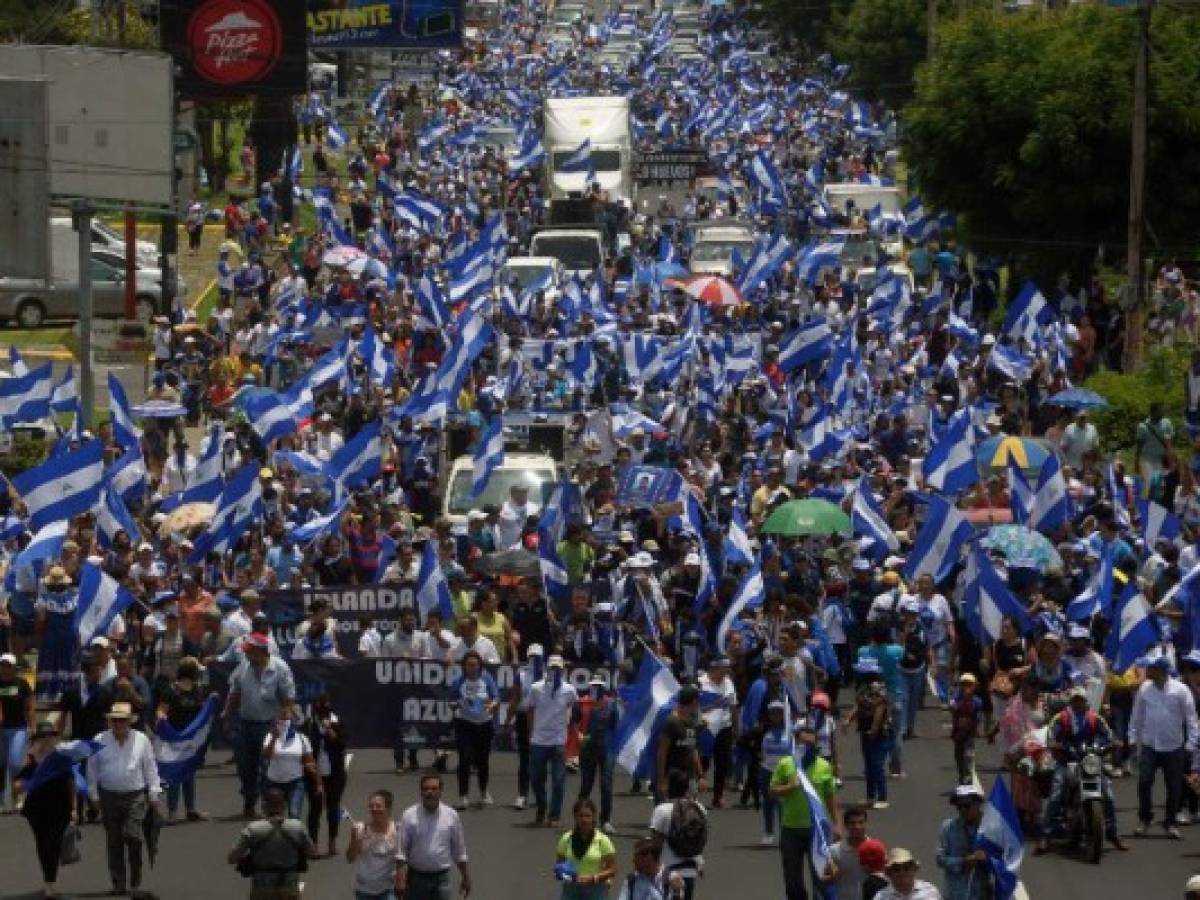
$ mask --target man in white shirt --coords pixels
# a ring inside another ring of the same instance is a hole
[[[1162,768],[1167,792],[1164,828],[1169,837],[1177,840],[1181,837],[1177,824],[1188,751],[1196,750],[1200,727],[1191,693],[1183,683],[1171,677],[1169,659],[1160,655],[1147,666],[1147,681],[1142,684],[1135,697],[1128,737],[1130,745],[1137,748],[1139,821],[1135,834],[1144,835],[1153,818],[1153,788],[1156,772]]]
[[[333,455],[344,445],[344,439],[340,434],[333,430],[333,423],[332,416],[328,413],[322,413],[318,419],[318,427],[315,454],[322,462],[328,462]]]
[[[732,679],[729,675],[731,663],[727,657],[717,657],[710,662],[706,671],[700,674],[699,685],[702,696],[709,695],[721,698],[702,705],[702,713],[707,729],[714,737],[711,759],[702,757],[706,775],[710,761],[715,764],[713,787],[713,807],[720,808],[723,804],[723,792],[732,764],[733,745],[736,738],[735,725],[738,721],[738,695]]]
[[[497,550],[510,549],[517,545],[527,520],[538,513],[540,508],[537,504],[529,500],[529,485],[522,483],[515,483],[510,488],[510,495],[501,508],[497,528]]]
[[[1060,445],[1066,465],[1076,470],[1082,467],[1084,455],[1099,448],[1099,436],[1096,426],[1088,420],[1088,410],[1079,410],[1075,421],[1068,425],[1064,430]]]
[[[411,659],[429,658],[432,654],[428,645],[428,636],[416,628],[417,619],[415,609],[411,607],[401,609],[399,626],[382,641],[382,648],[379,655],[390,658]]]
[[[101,748],[87,760],[88,797],[100,805],[102,821],[106,834],[108,862],[114,893],[124,894],[127,885],[132,888],[134,896],[141,896],[143,825],[147,811],[147,800],[159,807],[162,802],[161,784],[151,743],[143,733],[132,728],[132,704],[118,701],[107,714],[109,729],[96,737]]]
[[[440,775],[431,772],[420,779],[421,803],[406,808],[398,824],[399,841],[395,882],[396,894],[412,900],[429,900],[451,896],[450,869],[456,865],[460,872],[460,895],[465,898],[470,894],[471,886],[464,832],[458,812],[442,802],[443,782]]]
[[[523,706],[530,718],[530,756],[531,778],[536,804],[535,826],[543,825],[549,812],[549,825],[556,828],[561,814],[565,781],[565,764],[564,747],[573,709],[578,700],[575,688],[564,680],[564,659],[556,653],[548,658],[546,676],[534,684],[523,700]],[[551,781],[549,801],[547,806],[546,781],[547,773]]]
[[[458,620],[459,639],[451,651],[451,661],[460,662],[467,653],[473,651],[479,654],[487,664],[501,664],[501,659],[495,644],[491,639],[479,634],[478,623],[473,616],[464,616]]]

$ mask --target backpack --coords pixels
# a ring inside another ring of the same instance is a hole
[[[248,851],[236,864],[237,871],[244,877],[252,877],[257,874],[264,873],[270,873],[281,874],[306,872],[308,868],[308,858],[303,845],[283,830],[282,821],[273,823],[272,831],[260,840],[249,847]],[[295,866],[285,869],[280,869],[256,866],[254,859],[257,852],[276,836],[280,836],[296,850],[297,860]]]
[[[676,800],[673,807],[666,842],[674,854],[681,859],[689,859],[697,857],[703,853],[707,840],[707,818],[702,807],[694,800],[683,798]]]

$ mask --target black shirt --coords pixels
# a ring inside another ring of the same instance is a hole
[[[27,705],[27,699],[33,691],[24,679],[17,677],[11,684],[0,684],[0,722],[3,728],[19,728],[29,726],[26,715]]]
[[[666,764],[667,770],[677,769],[687,773],[690,777],[693,772],[695,755],[698,747],[698,738],[703,722],[698,716],[693,719],[684,719],[674,712],[664,723],[660,738],[668,741],[668,748]]]
[[[173,683],[162,690],[159,703],[167,706],[167,720],[175,730],[181,730],[187,727],[194,719],[206,701],[206,697],[197,685],[193,685],[191,689],[186,691],[180,690],[177,684]]]

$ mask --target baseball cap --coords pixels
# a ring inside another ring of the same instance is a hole
[[[0,656],[0,664],[5,664],[15,666],[17,662],[15,655],[11,653],[6,653]]]
[[[266,635],[260,633],[252,632],[245,637],[242,644],[243,650],[258,649],[266,650],[269,649],[269,643]]]
[[[1090,640],[1091,634],[1086,627],[1079,625],[1071,625],[1068,631],[1068,637],[1072,640]]]
[[[977,800],[981,801],[985,798],[982,790],[974,784],[961,784],[956,787],[950,801],[955,804],[968,800]]]
[[[916,859],[909,850],[901,847],[894,847],[887,853],[887,863],[886,868],[890,869],[892,868],[910,864],[916,864]]]
[[[965,683],[976,684],[977,680],[976,676],[971,673],[967,672],[962,674],[959,679],[959,683]]]
[[[542,645],[537,643],[529,644],[527,651],[527,656],[544,656],[544,649]]]
[[[554,654],[548,657],[547,664],[547,668],[564,668],[565,666],[564,658],[558,654]]]
[[[701,565],[701,559],[697,553],[691,552],[693,553],[688,553],[684,560],[684,565]]]

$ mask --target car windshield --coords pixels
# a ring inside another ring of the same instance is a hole
[[[616,172],[621,170],[621,156],[619,150],[593,149],[590,155],[591,164],[596,172]],[[553,154],[553,162],[555,171],[559,171],[563,163],[575,153],[574,149],[573,150],[557,151]]]
[[[871,239],[850,238],[845,241],[839,260],[844,264],[855,266],[863,265],[864,256],[870,260],[869,265],[874,265],[877,255],[877,246]]]
[[[508,266],[503,269],[503,284],[510,284],[515,279],[520,290],[524,290],[533,285],[543,283],[552,269],[549,265],[539,266]]]
[[[463,469],[456,472],[450,486],[449,513],[455,515],[464,515],[473,509],[479,509],[488,504],[501,505],[508,499],[511,487],[516,484],[524,484],[529,487],[530,499],[544,507],[556,482],[555,472],[547,469],[500,469],[492,473],[482,494],[472,499],[473,470]]]
[[[494,146],[504,148],[512,147],[517,145],[517,134],[513,129],[505,128],[496,128],[492,129],[486,129],[482,131],[481,143],[487,146]]]
[[[539,235],[535,237],[531,255],[546,256],[552,257],[560,261],[566,269],[571,271],[594,270],[602,264],[598,239],[589,236]]]
[[[704,262],[727,261],[731,259],[735,250],[744,259],[748,259],[753,251],[753,241],[725,240],[718,239],[713,241],[706,240],[701,243],[697,243],[692,253],[691,259],[696,262]]]

